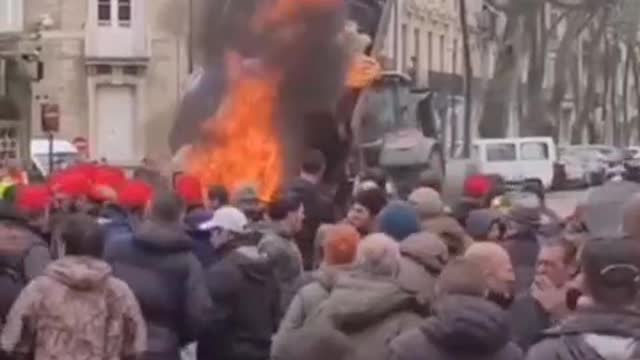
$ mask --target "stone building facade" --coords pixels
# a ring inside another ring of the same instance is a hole
[[[12,31],[17,43],[33,42],[42,68],[42,80],[27,82],[27,98],[16,99],[21,103],[28,103],[29,113],[20,115],[29,122],[28,130],[33,137],[41,137],[40,112],[42,102],[59,105],[61,119],[58,137],[70,140],[77,137],[87,138],[92,158],[104,158],[115,163],[134,163],[147,156],[158,158],[169,156],[167,135],[172,123],[176,104],[181,97],[190,69],[188,28],[190,0],[0,0],[0,4],[19,10],[10,14],[12,23],[19,24]],[[20,61],[21,54],[13,57],[4,56],[7,61]]]

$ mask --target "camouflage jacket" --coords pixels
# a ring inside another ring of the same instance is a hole
[[[127,285],[123,282],[111,276],[111,267],[100,260],[83,257],[68,256],[49,264],[44,275],[35,279],[25,288],[16,301],[9,314],[0,339],[0,347],[4,352],[20,355],[30,355],[36,360],[66,359],[71,360],[107,360],[128,359],[140,356],[146,349],[146,326],[137,300]]]

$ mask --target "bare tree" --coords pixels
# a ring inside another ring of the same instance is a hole
[[[473,108],[473,96],[472,92],[473,72],[469,40],[469,33],[467,17],[467,7],[466,0],[460,0],[459,7],[459,12],[462,34],[465,75],[464,91],[465,93],[464,124],[464,140],[463,157],[470,157],[471,135],[471,112]]]

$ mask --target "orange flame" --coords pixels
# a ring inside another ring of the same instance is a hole
[[[382,70],[378,61],[373,58],[363,54],[358,54],[352,59],[347,76],[347,86],[351,88],[360,89],[370,86],[380,75]]]
[[[279,190],[284,180],[285,172],[285,159],[282,146],[275,128],[275,117],[278,111],[278,91],[280,80],[279,69],[249,69],[238,54],[227,54],[229,89],[217,114],[206,122],[203,129],[214,140],[212,144],[208,144],[192,150],[188,160],[189,172],[199,177],[203,185],[223,185],[232,193],[244,186],[251,185],[256,186],[262,201],[272,200]],[[321,11],[340,5],[344,0],[279,0],[274,4],[264,8],[252,22],[254,31],[290,32],[305,14]],[[294,37],[288,36],[284,40],[293,41]]]
[[[250,185],[257,186],[261,199],[267,201],[273,198],[282,183],[284,172],[284,164],[281,146],[274,128],[274,118],[277,100],[278,76],[264,71],[248,72],[243,68],[239,56],[228,56],[230,84],[229,92],[215,118],[207,122],[204,129],[214,138],[215,142],[213,149],[208,147],[196,149],[191,159],[191,172],[198,175],[203,183],[210,185],[216,184],[225,186],[231,193],[243,186]]]

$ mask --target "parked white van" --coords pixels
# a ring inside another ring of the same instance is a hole
[[[526,181],[537,181],[547,189],[551,188],[554,174],[554,164],[557,160],[557,150],[553,139],[549,137],[523,137],[521,138],[491,139],[481,139],[474,141],[472,148],[472,161],[474,165],[474,170],[481,174],[496,174],[502,176],[507,183],[522,183]]]

